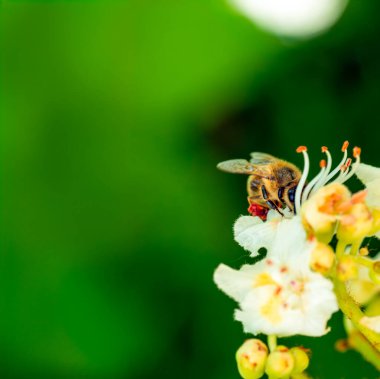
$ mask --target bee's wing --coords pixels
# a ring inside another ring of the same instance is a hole
[[[255,170],[255,168],[253,164],[244,159],[231,159],[233,160],[229,160],[221,162],[217,165],[217,168],[223,171],[231,173],[246,174],[251,175]]]
[[[253,164],[243,159],[235,159],[222,162],[217,165],[217,168],[225,172],[241,174],[255,175],[272,180],[270,171],[265,167],[261,167],[258,165]]]
[[[279,159],[269,154],[258,152],[253,152],[250,154],[251,156],[250,164],[251,163],[254,165],[267,165],[274,162],[278,160]]]

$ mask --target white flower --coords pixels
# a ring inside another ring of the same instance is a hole
[[[243,248],[251,252],[250,256],[254,257],[258,255],[258,249],[263,248],[270,249],[276,232],[277,226],[283,218],[274,210],[269,210],[266,221],[261,220],[259,217],[245,216],[240,216],[234,224],[234,238]]]
[[[364,164],[361,163],[358,168],[356,172],[357,177],[361,180],[366,187],[368,193],[366,198],[367,206],[375,208],[380,208],[380,168],[375,167],[370,165]]]
[[[347,0],[231,0],[233,4],[259,25],[278,34],[287,36],[296,37],[312,36],[328,28],[335,23],[342,13],[347,3]]]
[[[245,265],[239,270],[235,270],[223,265],[219,266],[214,275],[214,279],[219,288],[239,303],[240,309],[236,311],[235,318],[243,323],[245,332],[256,334],[262,333],[270,335],[287,336],[298,334],[310,336],[320,336],[327,332],[326,324],[332,313],[338,309],[332,283],[321,275],[311,271],[309,267],[310,255],[315,243],[306,239],[306,234],[303,228],[299,216],[290,220],[284,219],[278,226],[266,258],[254,265]]]

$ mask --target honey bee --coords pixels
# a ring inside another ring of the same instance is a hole
[[[235,159],[222,162],[217,165],[217,168],[225,172],[249,175],[247,183],[248,201],[250,205],[248,209],[251,214],[259,217],[265,220],[268,212],[271,209],[276,210],[279,214],[283,215],[282,209],[287,207],[294,213],[295,209],[294,203],[297,186],[301,177],[301,172],[295,165],[268,154],[257,152],[252,152],[250,161],[242,159]]]

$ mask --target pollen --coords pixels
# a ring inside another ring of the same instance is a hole
[[[326,160],[321,160],[320,163],[320,168],[326,167]]]
[[[349,145],[349,142],[347,141],[346,140],[343,144],[342,148],[342,152],[345,152],[347,149]]]
[[[361,152],[361,148],[359,147],[354,147],[353,152],[353,154],[354,158],[358,158],[360,156]]]
[[[307,151],[307,147],[305,146],[299,146],[296,150],[297,153],[305,152]]]
[[[321,150],[323,154],[324,153],[329,150],[328,149],[326,146],[322,146]]]

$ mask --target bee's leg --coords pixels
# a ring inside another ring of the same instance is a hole
[[[281,203],[284,203],[284,199],[283,197],[285,188],[284,187],[280,187],[278,190],[278,198]]]
[[[280,202],[281,203],[283,208],[289,207],[291,209],[284,198],[285,187],[280,187],[278,190],[278,198]]]
[[[277,211],[281,216],[284,216],[282,212],[279,209],[275,203],[271,200],[269,200],[268,194],[266,189],[264,185],[263,184],[261,188],[263,197],[266,201],[266,204],[272,209]]]
[[[271,209],[275,210],[282,216],[284,216],[284,214],[282,213],[274,202],[270,200],[267,200],[266,203]]]
[[[268,194],[266,189],[264,185],[262,185],[261,189],[263,198],[266,200],[268,200]]]

